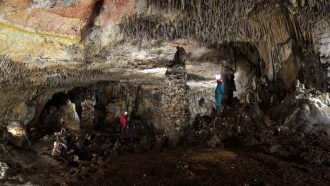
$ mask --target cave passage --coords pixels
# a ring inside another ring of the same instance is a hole
[[[161,112],[154,109],[153,105],[160,105],[159,91],[152,92],[153,86],[148,87],[148,85],[141,87],[141,85],[134,85],[127,83],[105,82],[101,82],[90,86],[73,88],[66,93],[62,92],[55,93],[50,100],[46,103],[39,116],[39,118],[35,118],[34,122],[29,124],[28,129],[31,140],[36,142],[44,136],[53,134],[55,132],[59,132],[63,128],[67,129],[71,132],[75,133],[79,132],[84,133],[83,131],[94,130],[103,133],[114,142],[121,137],[127,142],[133,142],[141,141],[144,136],[153,136],[157,132],[156,127],[159,127],[158,118]],[[121,133],[121,128],[119,118],[124,111],[128,111],[128,123],[129,129],[124,136]]]

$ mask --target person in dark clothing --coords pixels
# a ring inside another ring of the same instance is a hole
[[[219,116],[222,111],[222,97],[224,93],[224,88],[223,81],[222,79],[218,79],[217,82],[217,86],[215,90],[215,95],[216,105],[217,115]]]

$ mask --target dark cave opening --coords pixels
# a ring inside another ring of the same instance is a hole
[[[89,87],[78,87],[74,88],[66,93],[62,92],[55,93],[49,101],[45,105],[35,125],[33,126],[39,132],[35,132],[39,135],[33,137],[33,139],[37,139],[41,137],[55,132],[56,131],[60,131],[62,127],[69,128],[74,131],[78,131],[82,128],[104,128],[105,109],[102,103],[95,94]],[[90,100],[96,102],[86,106]],[[87,107],[92,110],[84,110],[84,107]],[[86,111],[90,115],[86,116]],[[111,123],[112,124],[108,126],[113,126],[115,124]]]
[[[67,94],[63,92],[59,92],[54,94],[50,100],[46,103],[38,119],[37,120],[36,125],[32,126],[30,126],[30,130],[33,128],[32,132],[30,132],[30,137],[33,141],[34,140],[41,138],[41,137],[52,133],[61,129],[60,120],[60,111],[62,107],[66,104],[69,98]]]
[[[63,92],[57,92],[59,93],[55,93],[52,97],[50,101],[49,100],[45,106],[46,108],[51,106],[55,106],[56,108],[60,108],[61,106],[65,104],[68,98],[68,96]]]

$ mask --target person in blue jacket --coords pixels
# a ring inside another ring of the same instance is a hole
[[[218,80],[217,81],[217,86],[215,90],[215,96],[216,104],[216,108],[218,116],[219,116],[222,111],[222,97],[224,93],[224,88],[223,81],[224,80],[220,79]]]

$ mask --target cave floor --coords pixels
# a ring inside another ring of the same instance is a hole
[[[12,160],[16,158],[16,162],[11,165],[13,173],[19,175],[31,183],[37,183],[43,185],[330,185],[330,166],[318,166],[299,163],[293,159],[284,159],[263,153],[250,149],[234,147],[228,148],[213,148],[195,147],[193,148],[182,148],[174,150],[167,149],[162,152],[148,152],[140,154],[124,152],[120,153],[115,157],[110,157],[100,160],[86,162],[82,162],[79,167],[68,166],[47,156],[37,156],[28,152],[24,154],[12,151],[10,155]],[[1,185],[20,184],[7,180],[2,180]]]

